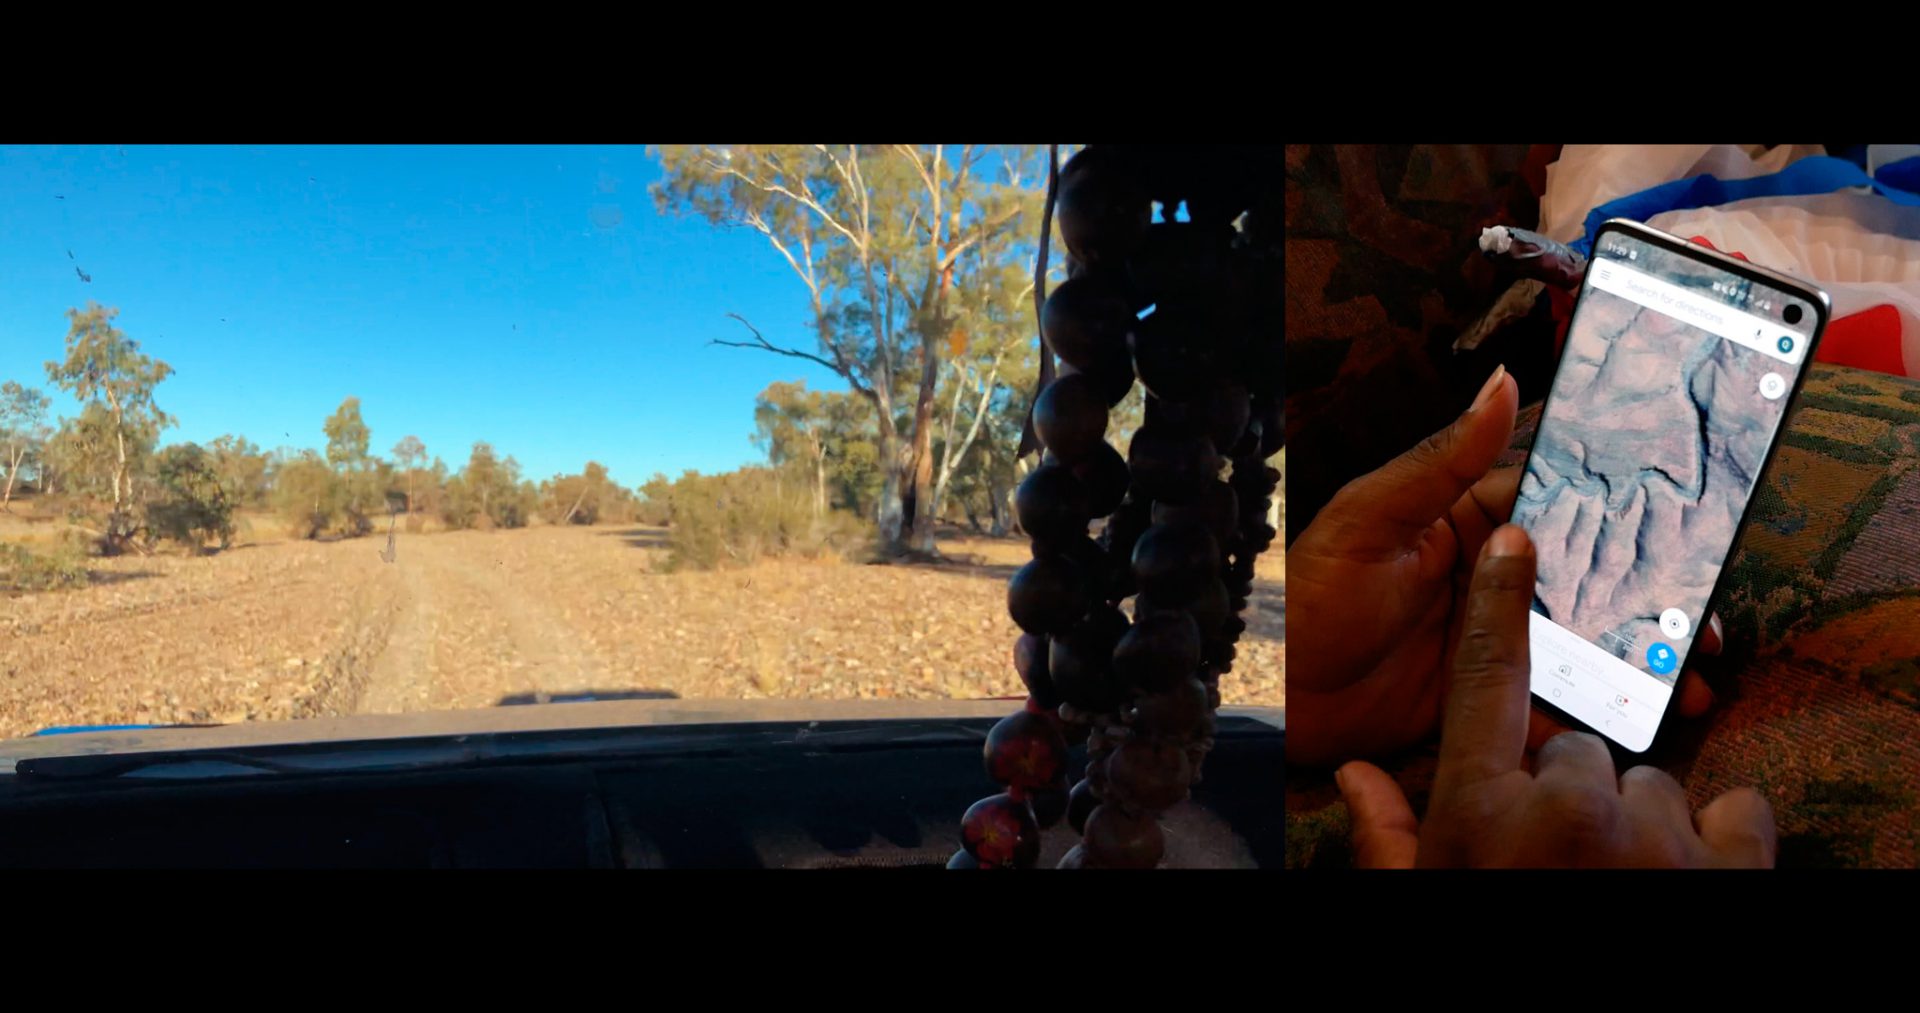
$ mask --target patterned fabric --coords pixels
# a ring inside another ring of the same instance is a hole
[[[1538,221],[1538,192],[1557,147],[1521,145],[1292,145],[1287,148],[1286,230],[1287,444],[1295,450],[1288,477],[1288,542],[1341,485],[1385,462],[1462,411],[1498,361],[1519,379],[1523,397],[1540,397],[1552,368],[1551,326],[1544,300],[1530,327],[1512,328],[1468,354],[1455,356],[1451,345],[1512,284],[1476,252],[1480,231],[1495,225],[1531,227]]]
[[[1684,724],[1662,765],[1681,781],[1696,807],[1733,786],[1755,786],[1773,803],[1781,828],[1780,866],[1920,866],[1920,381],[1816,363],[1754,508],[1727,584],[1713,606],[1726,629],[1727,651],[1700,665],[1719,701],[1708,717]],[[1292,771],[1288,780],[1289,865],[1333,868],[1349,863],[1347,814],[1327,772]],[[1431,749],[1404,759],[1395,770],[1417,810],[1424,806],[1436,756]],[[1506,465],[1520,465],[1539,409],[1525,411]]]

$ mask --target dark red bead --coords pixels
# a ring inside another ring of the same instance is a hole
[[[998,782],[1023,789],[1041,788],[1055,783],[1064,773],[1068,747],[1059,732],[1048,718],[1022,710],[999,721],[989,733],[983,748],[983,757],[988,775]]]
[[[1031,868],[1037,860],[1040,848],[1040,830],[1027,803],[1003,793],[977,801],[964,815],[962,825],[963,847],[982,867]]]
[[[1144,809],[1158,811],[1168,808],[1187,798],[1191,769],[1182,746],[1168,741],[1133,736],[1116,748],[1108,760],[1107,773],[1114,794],[1121,800]]]
[[[1144,696],[1137,702],[1133,725],[1150,734],[1176,739],[1187,739],[1204,724],[1210,710],[1207,688],[1198,678],[1187,677],[1165,691]]]
[[[1016,670],[1029,690],[1031,698],[1046,708],[1056,707],[1059,701],[1057,690],[1053,685],[1048,671],[1049,640],[1044,635],[1024,634],[1015,640],[1014,653],[1014,662]]]
[[[1103,868],[1146,869],[1155,867],[1165,854],[1165,837],[1156,819],[1149,813],[1128,810],[1121,806],[1103,803],[1087,817],[1083,843],[1089,861]]]

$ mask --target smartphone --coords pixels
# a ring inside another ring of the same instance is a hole
[[[1829,297],[1815,286],[1633,222],[1613,219],[1601,226],[1527,461],[1511,521],[1527,529],[1536,547],[1538,567],[1530,630],[1532,703],[1563,723],[1601,735],[1618,753],[1643,754],[1653,746],[1671,708],[1677,681],[1698,638],[1830,313]]]

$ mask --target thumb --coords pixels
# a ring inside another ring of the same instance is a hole
[[[1356,866],[1362,868],[1412,868],[1415,863],[1418,839],[1418,825],[1407,799],[1398,784],[1380,768],[1368,763],[1357,761],[1342,766],[1334,775],[1351,814]]]
[[[1381,467],[1346,484],[1319,513],[1314,522],[1326,521],[1325,539],[1347,558],[1398,557],[1417,544],[1424,532],[1490,471],[1511,439],[1517,411],[1518,389],[1501,366],[1490,376],[1471,407],[1447,427]]]

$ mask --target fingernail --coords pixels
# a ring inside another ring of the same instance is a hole
[[[1336,785],[1343,795],[1347,793],[1347,787],[1346,783],[1347,775],[1347,768],[1343,766],[1335,770],[1334,777]]]
[[[1717,614],[1713,614],[1709,616],[1709,624],[1718,640],[1719,639],[1724,646],[1724,638],[1723,629],[1719,618]]]
[[[1485,383],[1474,401],[1468,410],[1469,413],[1476,411],[1484,405],[1503,381],[1505,374],[1504,364],[1500,364]]]
[[[1521,528],[1508,524],[1496,529],[1487,542],[1489,558],[1515,557],[1524,555],[1528,548],[1528,538]]]

